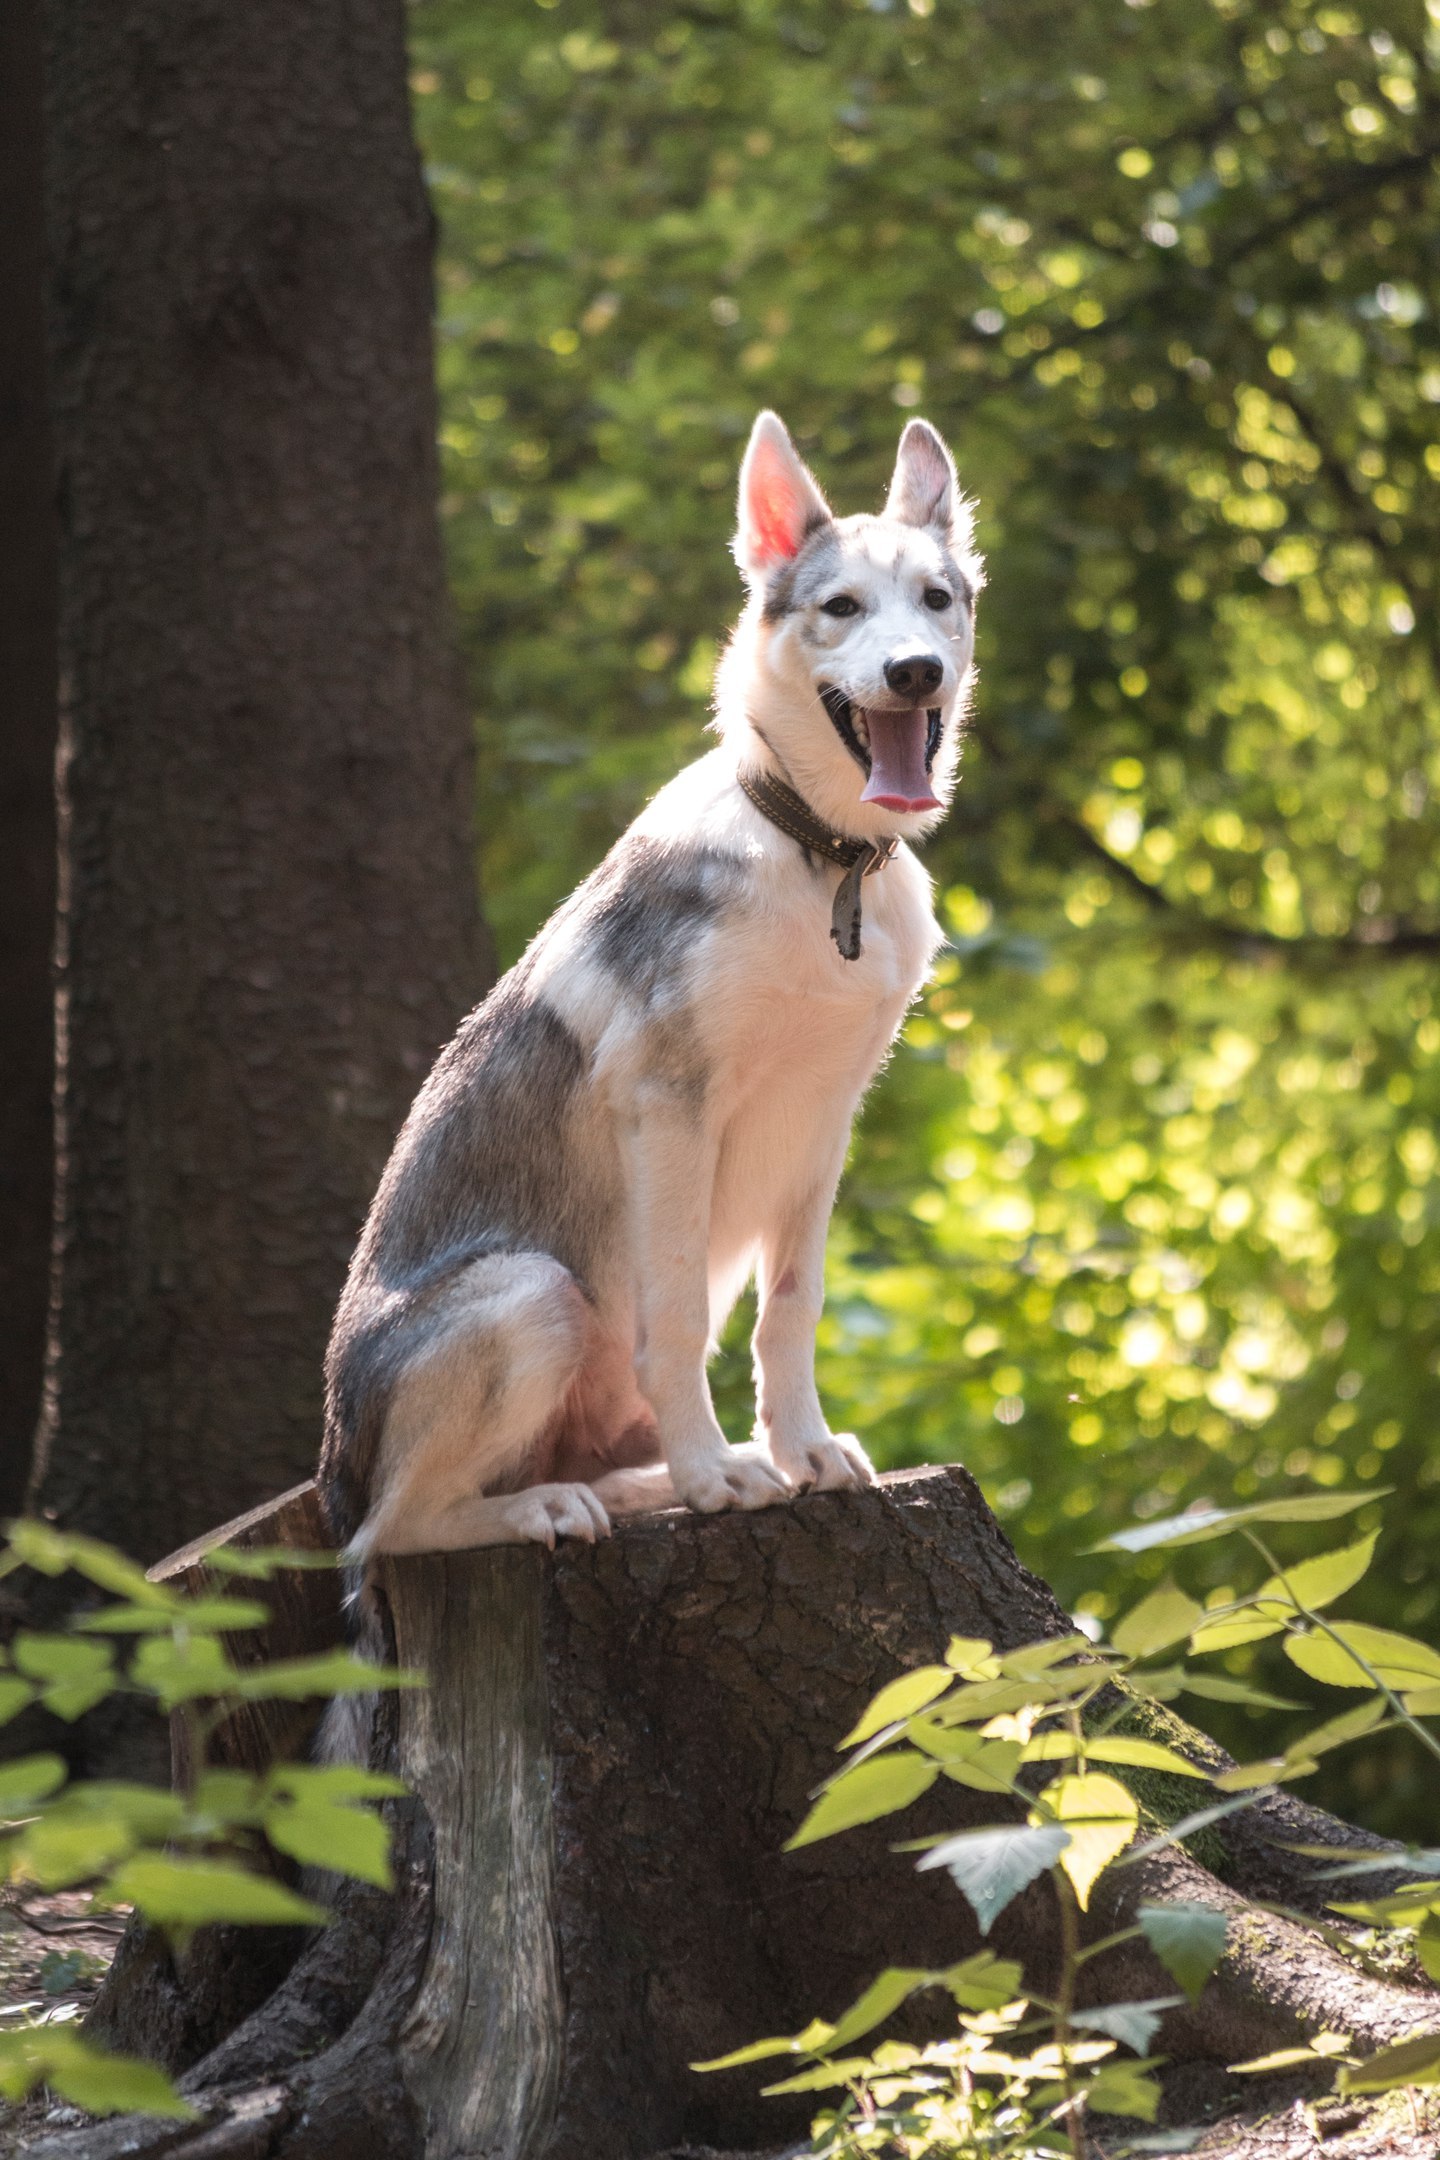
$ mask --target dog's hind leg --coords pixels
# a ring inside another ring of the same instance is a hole
[[[380,1445],[371,1507],[350,1550],[358,1557],[524,1542],[554,1544],[559,1534],[594,1541],[610,1529],[604,1505],[585,1484],[521,1483],[527,1475],[546,1470],[545,1447],[583,1361],[590,1311],[570,1272],[546,1254],[494,1254],[471,1263],[409,1323],[416,1339],[392,1386]]]

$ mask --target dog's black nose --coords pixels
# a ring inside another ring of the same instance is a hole
[[[918,655],[887,661],[884,670],[885,680],[889,689],[898,694],[918,698],[931,694],[941,683],[944,673],[943,663],[934,655]]]

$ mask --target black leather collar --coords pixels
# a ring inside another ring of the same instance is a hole
[[[842,958],[852,962],[861,956],[862,882],[892,859],[899,844],[898,839],[874,842],[836,833],[819,819],[797,791],[774,774],[740,768],[736,779],[750,801],[768,820],[795,840],[803,849],[845,869],[832,906],[831,935]]]

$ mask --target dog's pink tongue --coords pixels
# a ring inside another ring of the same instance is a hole
[[[861,800],[896,811],[920,811],[939,806],[924,764],[929,714],[924,708],[895,712],[867,710],[871,772]]]

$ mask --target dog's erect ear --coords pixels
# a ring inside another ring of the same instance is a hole
[[[902,434],[884,515],[918,527],[934,528],[949,537],[962,518],[963,506],[953,459],[943,439],[929,423],[920,419],[909,420]]]
[[[794,558],[808,533],[831,519],[829,507],[815,482],[795,450],[785,426],[774,412],[764,410],[756,419],[741,469],[734,555],[743,572],[761,575]]]

